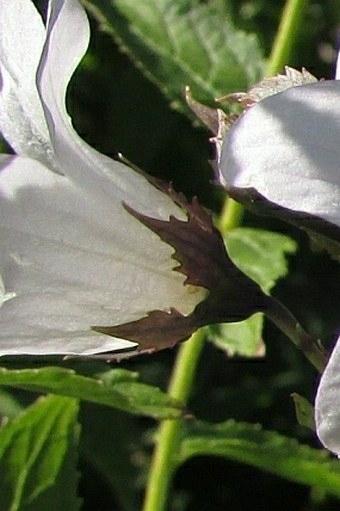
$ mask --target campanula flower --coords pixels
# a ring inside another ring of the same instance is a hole
[[[223,243],[209,216],[195,200],[188,202],[171,188],[97,152],[83,141],[75,131],[65,105],[66,90],[72,74],[86,51],[89,39],[89,24],[84,10],[77,0],[49,0],[46,25],[30,0],[0,0],[0,131],[16,154],[0,156],[0,228],[1,242],[0,265],[0,355],[42,355],[67,354],[88,355],[125,349],[135,349],[138,343],[140,350],[164,348],[189,337],[194,330],[207,323],[243,319],[256,311],[264,309],[266,299],[258,286],[242,274],[228,258]]]
[[[234,96],[246,107],[242,115],[236,120],[225,136],[218,168],[220,182],[226,187],[231,196],[257,212],[278,216],[305,229],[327,248],[334,258],[340,259],[340,146],[339,142],[340,128],[340,85],[338,64],[335,80],[318,82],[304,71],[300,73],[289,69],[287,75],[266,80],[251,92]],[[315,404],[315,419],[317,435],[325,447],[340,456],[340,339],[338,339],[319,384]]]
[[[0,192],[1,271],[3,287],[1,313],[0,354],[54,354],[63,353],[90,354],[134,346],[130,342],[99,334],[89,327],[97,325],[109,325],[136,320],[154,309],[169,310],[174,306],[180,313],[189,314],[205,295],[203,288],[184,284],[185,276],[172,270],[176,264],[172,257],[174,250],[126,210],[123,203],[143,214],[166,220],[172,215],[184,221],[186,215],[175,202],[132,169],[93,150],[75,133],[65,107],[66,88],[88,45],[89,27],[85,12],[76,0],[56,0],[50,2],[46,27],[32,2],[28,0],[0,0],[0,130],[17,155],[1,155]]]

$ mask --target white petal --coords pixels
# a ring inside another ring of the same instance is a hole
[[[142,176],[130,168],[99,153],[85,143],[74,130],[65,108],[65,97],[67,84],[77,64],[86,50],[89,37],[88,21],[84,10],[76,0],[53,0],[51,5],[48,27],[48,37],[44,50],[44,55],[40,70],[39,87],[45,106],[56,156],[64,174],[86,190],[91,189],[91,193],[98,193],[98,200],[102,201],[106,199],[111,206],[114,201],[121,203],[123,201],[139,212],[158,218],[166,219],[172,214],[184,220],[185,216],[169,197],[156,189]]]
[[[336,454],[340,457],[340,337],[339,337],[326,368],[321,378],[317,392],[315,403],[315,411],[316,431],[319,438],[325,447]]]
[[[114,325],[139,319],[154,309],[165,310],[174,307],[187,315],[204,296],[202,289],[184,285],[184,276],[172,270],[176,263],[172,258],[173,249],[133,217],[116,201],[99,200],[97,195],[78,187],[65,177],[54,174],[35,161],[17,157],[11,157],[6,160],[0,173],[0,231],[2,243],[0,269],[6,293],[15,293],[15,297],[3,303],[1,311],[0,354],[31,353],[93,353],[117,349],[117,340],[92,332],[90,327],[94,325]]]
[[[0,0],[0,130],[8,142],[18,154],[34,157],[53,167],[53,155],[46,121],[36,85],[36,74],[41,56],[46,35],[46,31],[41,18],[39,14],[30,0]]]
[[[72,75],[86,51],[89,43],[90,35],[89,25],[86,13],[84,9],[80,4],[78,0],[50,0],[46,27],[47,37],[44,52],[42,56],[41,67],[40,71],[44,76],[42,80],[44,82],[41,86],[43,95],[45,101],[52,104],[55,100],[57,112],[65,112],[65,101],[66,89]],[[52,111],[52,118],[56,112]]]
[[[227,187],[247,188],[253,187],[270,201],[286,208],[311,214],[340,225],[340,146],[339,142],[340,124],[340,81],[328,81],[296,87],[263,100],[252,107],[236,122],[227,134],[224,141],[221,160],[221,179]]]
[[[91,331],[91,325],[109,326],[129,322],[144,317],[152,310],[168,310],[173,307],[183,314],[189,314],[205,296],[205,289],[184,285],[185,276],[173,270],[177,263],[172,259],[173,249],[126,211],[123,201],[139,212],[158,218],[168,219],[171,214],[185,220],[186,216],[170,198],[155,188],[140,174],[96,152],[82,141],[73,129],[65,108],[65,96],[67,84],[88,43],[88,22],[84,11],[76,0],[51,0],[46,41],[38,75],[38,87],[50,133],[56,166],[66,177],[53,174],[36,161],[12,156],[4,162],[0,177],[0,231],[2,242],[0,265],[4,288],[1,312],[0,354],[30,353],[34,354],[71,353],[85,354],[113,350],[130,344]]]
[[[340,51],[338,51],[337,54],[336,64],[335,75],[335,80],[339,80],[340,78]]]

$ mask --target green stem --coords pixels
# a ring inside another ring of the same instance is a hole
[[[179,445],[182,422],[180,418],[173,420],[164,420],[161,424],[157,433],[157,445],[152,460],[148,484],[145,496],[143,511],[161,511],[165,508],[174,472],[177,467],[177,456]],[[200,330],[192,335],[191,339],[180,346],[170,383],[168,393],[174,398],[186,403],[188,399],[196,372],[197,365],[199,361],[201,352],[204,345],[205,337],[203,330]]]
[[[155,450],[152,458],[147,487],[142,511],[165,511],[167,503],[173,476],[177,466],[177,454],[180,444],[182,425],[182,419],[164,420],[160,425],[157,433]],[[188,400],[192,387],[205,338],[204,333],[200,330],[194,334],[190,340],[180,346],[179,351],[168,390],[169,395],[186,404]],[[267,68],[267,74],[276,74],[287,62],[304,8],[307,0],[287,0],[278,32]],[[241,224],[244,208],[231,199],[227,199],[221,214],[219,224],[223,234]]]
[[[268,76],[273,75],[281,71],[284,66],[288,64],[292,49],[295,42],[299,27],[302,21],[308,0],[287,0],[286,4],[283,11],[280,24],[276,36],[266,70]]]
[[[218,221],[220,231],[225,234],[237,226],[241,225],[243,218],[244,214],[244,210],[243,206],[239,203],[230,198],[226,199],[223,207],[220,214],[219,223]]]
[[[322,373],[327,363],[327,354],[320,343],[314,341],[314,340],[303,328],[298,322],[292,313],[280,302],[272,297],[268,296],[268,306],[265,312],[266,316],[294,343],[296,347],[302,351],[306,357],[318,371]]]

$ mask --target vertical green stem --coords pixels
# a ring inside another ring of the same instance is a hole
[[[152,458],[145,498],[142,511],[164,511],[166,508],[173,476],[177,466],[177,453],[180,445],[182,422],[181,418],[173,420],[164,420],[160,425],[157,433],[155,450]],[[190,340],[180,346],[168,391],[170,396],[180,400],[183,404],[187,403],[192,387],[205,338],[202,330],[195,333]],[[307,0],[287,0],[271,56],[267,68],[267,75],[278,73],[287,62]],[[223,234],[241,224],[243,214],[243,208],[232,200],[228,199],[223,207],[219,223]]]
[[[225,201],[220,214],[219,223],[219,228],[222,233],[226,233],[228,232],[237,226],[241,225],[243,219],[244,213],[244,209],[242,205],[231,198],[227,198]]]
[[[281,17],[281,21],[275,39],[267,66],[266,72],[268,76],[275,74],[281,71],[284,66],[288,64],[290,55],[295,42],[299,27],[303,19],[308,0],[287,0]]]
[[[157,444],[153,457],[150,471],[149,482],[146,490],[143,511],[161,511],[165,509],[174,472],[177,467],[177,454],[179,446],[181,430],[181,419],[165,420],[159,426],[156,440]],[[180,346],[168,391],[170,395],[184,403],[187,402],[192,386],[200,356],[205,340],[203,331],[199,330],[192,336],[190,340]]]

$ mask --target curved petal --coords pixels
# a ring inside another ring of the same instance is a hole
[[[7,298],[1,308],[0,354],[31,353],[93,353],[117,349],[117,340],[91,331],[93,325],[114,325],[139,319],[152,310],[169,310],[173,307],[186,314],[190,313],[198,302],[203,299],[202,288],[184,285],[184,276],[172,269],[177,263],[172,259],[173,249],[140,223],[119,204],[99,201],[97,196],[78,187],[65,177],[54,174],[35,161],[17,157],[11,157],[3,162],[0,174],[0,229],[2,242],[0,269]],[[120,340],[118,347],[132,345]]]
[[[315,402],[315,411],[316,431],[319,438],[325,447],[336,454],[340,458],[340,373],[339,369],[340,365],[340,337],[339,337],[326,368],[321,378],[317,392]]]
[[[93,325],[109,326],[130,323],[144,317],[153,310],[168,312],[173,309],[188,316],[207,294],[202,287],[185,284],[186,276],[174,270],[178,263],[172,259],[175,250],[125,208],[124,202],[135,211],[154,218],[168,220],[171,215],[186,220],[187,216],[170,197],[156,188],[141,174],[96,152],[78,137],[72,126],[65,107],[65,95],[68,82],[87,46],[89,37],[88,22],[84,11],[77,0],[51,0],[44,48],[38,72],[38,88],[49,130],[56,166],[63,176],[52,173],[36,161],[19,157],[9,157],[2,165],[0,176],[0,227],[2,242],[2,251],[0,257],[2,280],[1,292],[2,302],[1,313],[0,354],[30,353],[34,354],[71,353],[84,354],[115,350],[132,344],[91,331]]]
[[[77,0],[51,0],[47,29],[47,38],[39,72],[39,88],[46,112],[54,148],[62,172],[86,190],[91,189],[92,193],[98,193],[98,200],[106,199],[110,204],[123,201],[139,212],[156,218],[168,219],[171,214],[185,220],[185,216],[169,197],[151,185],[144,177],[128,167],[99,153],[85,143],[74,130],[66,110],[65,103],[66,88],[73,72],[87,48],[89,37],[88,21],[84,10]],[[136,220],[135,225],[135,232],[130,235],[134,238],[141,226]]]
[[[227,134],[223,144],[220,169],[222,183],[228,188],[254,188],[268,200],[285,208],[316,216],[340,226],[340,174],[339,170],[340,152],[339,136],[340,130],[340,81],[328,81],[296,87],[262,100],[249,109],[233,126]]]
[[[44,113],[36,84],[36,74],[43,49],[46,35],[46,31],[41,18],[32,2],[27,0],[0,0],[0,130],[8,142],[18,154],[35,158],[52,167],[54,166],[53,152]]]
[[[42,53],[39,75],[44,75],[40,77],[39,84],[43,99],[51,109],[52,118],[56,112],[66,114],[65,98],[66,94],[66,90],[71,77],[79,64],[87,49],[89,43],[90,35],[89,23],[84,8],[80,5],[79,0],[49,0],[46,30],[46,39],[44,51]]]

